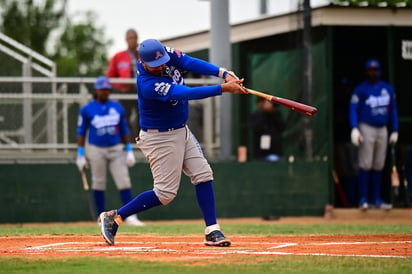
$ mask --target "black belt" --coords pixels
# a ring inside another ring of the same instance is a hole
[[[142,130],[146,132],[150,131],[153,132],[167,132],[176,130],[182,128],[186,126],[187,125],[183,124],[176,127],[172,128],[164,128],[160,129],[148,128],[141,127],[141,131]]]

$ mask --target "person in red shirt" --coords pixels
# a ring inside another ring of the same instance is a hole
[[[139,57],[138,48],[138,35],[136,30],[132,29],[128,29],[126,32],[126,37],[127,49],[116,53],[111,59],[105,75],[109,78],[136,78],[136,65],[138,61]],[[120,102],[123,106],[125,110],[127,119],[130,127],[131,131],[138,132],[139,127],[138,124],[138,116],[136,100],[120,100]],[[136,93],[136,89],[134,84],[113,83],[112,85],[115,92],[126,93]],[[133,130],[137,129],[137,131]]]

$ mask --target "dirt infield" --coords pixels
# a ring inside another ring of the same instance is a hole
[[[108,246],[100,236],[61,236],[57,235],[0,237],[0,256],[23,256],[27,258],[46,258],[50,259],[71,256],[125,256],[143,260],[174,261],[178,260],[197,261],[201,260],[212,261],[215,257],[224,262],[235,262],[247,256],[253,261],[268,260],[274,256],[288,256],[292,255],[305,256],[352,256],[382,258],[412,257],[412,234],[402,235],[397,234],[379,235],[301,236],[231,236],[232,247],[208,247],[203,245],[200,235],[182,236],[158,236],[147,234],[138,236],[118,235],[115,246]]]

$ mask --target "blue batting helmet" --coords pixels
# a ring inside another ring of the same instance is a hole
[[[142,60],[150,67],[157,67],[162,65],[166,63],[170,60],[170,58],[161,42],[155,39],[148,39],[144,41],[139,45],[139,53],[141,60]]]

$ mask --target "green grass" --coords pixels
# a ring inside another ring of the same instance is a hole
[[[322,257],[274,256],[272,261],[249,264],[246,260],[244,263],[228,264],[220,264],[218,260],[211,264],[194,266],[186,263],[166,262],[151,262],[125,258],[127,257],[115,258],[108,257],[102,258],[93,257],[83,258],[70,258],[49,260],[45,259],[37,260],[26,260],[18,258],[6,258],[0,257],[0,273],[36,273],[34,274],[75,273],[99,274],[106,273],[207,273],[314,273],[343,273],[348,274],[371,273],[375,274],[380,273],[411,273],[412,258],[405,259],[367,258],[337,257]]]
[[[32,256],[27,258],[10,256],[0,256],[0,273],[100,273],[198,273],[337,273],[374,273],[412,273],[412,257],[406,258],[379,258],[310,256],[306,257],[296,256],[273,256],[264,262],[259,256],[247,257],[239,257],[236,263],[224,264],[215,259],[207,264],[203,262],[211,259],[203,258],[198,260],[171,262],[146,261],[142,259],[130,258],[126,256],[88,257],[67,257],[55,259],[38,259]],[[285,235],[332,235],[355,234],[412,234],[412,223],[388,224],[375,224],[337,223],[291,224],[272,222],[258,224],[228,223],[223,222],[221,226],[227,235],[262,235],[266,236]],[[99,229],[96,224],[83,224],[70,223],[49,225],[45,224],[4,225],[0,226],[0,236],[36,235],[46,234],[57,235],[99,235]],[[173,235],[202,234],[204,228],[200,220],[199,223],[181,224],[152,223],[144,227],[134,227],[122,226],[119,231],[120,234],[133,235],[140,233],[151,233],[159,235]]]
[[[327,234],[331,235],[354,234],[412,234],[412,223],[388,224],[375,224],[337,223],[294,224],[289,224],[272,222],[262,223],[263,224],[225,223],[221,224],[222,230],[228,234],[247,235],[262,235],[266,236],[279,235],[304,235],[311,234],[316,235]],[[93,224],[87,225],[78,225],[73,222],[68,224],[54,224],[49,226],[44,224],[39,225],[33,224],[21,224],[0,226],[0,235],[16,236],[25,235],[39,235],[43,234],[60,235],[99,235],[99,230],[98,226]],[[175,235],[198,234],[202,233],[204,228],[201,221],[197,224],[192,223],[186,224],[153,224],[143,227],[120,226],[119,233],[123,234],[150,233],[164,235]]]

